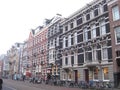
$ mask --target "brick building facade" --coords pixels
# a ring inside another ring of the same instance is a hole
[[[120,0],[111,0],[108,4],[109,15],[110,25],[111,34],[112,46],[112,53],[113,59],[114,73],[114,77],[115,87],[118,87],[118,84],[120,87]]]

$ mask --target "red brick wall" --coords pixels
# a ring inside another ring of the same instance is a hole
[[[108,6],[109,14],[110,26],[111,34],[112,46],[113,58],[114,72],[118,72],[120,68],[120,67],[117,66],[116,61],[116,52],[115,51],[119,49],[120,49],[120,44],[118,45],[116,45],[115,38],[114,28],[118,26],[120,26],[120,20],[114,21],[113,22],[112,11],[112,7],[116,5],[118,5],[119,6],[119,10],[120,10],[120,0],[117,0],[117,1],[113,3]]]

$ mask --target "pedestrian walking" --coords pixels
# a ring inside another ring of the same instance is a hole
[[[2,78],[0,78],[0,90],[2,90],[2,86],[3,82]]]
[[[23,75],[22,79],[23,77],[23,82],[25,79],[25,75]]]

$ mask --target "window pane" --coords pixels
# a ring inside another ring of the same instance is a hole
[[[87,41],[88,39],[88,32],[86,28],[84,31],[84,41]]]
[[[74,38],[75,42],[73,43],[77,44],[77,33],[74,33]]]
[[[72,22],[70,25],[71,29],[72,28],[74,27]]]
[[[98,78],[98,70],[99,72],[98,68],[95,68],[94,71],[94,79],[97,80]]]
[[[103,22],[100,22],[100,31],[101,33],[100,32],[101,35],[105,35],[106,33],[105,21],[101,21]]]
[[[81,18],[77,20],[77,25],[81,24],[82,22],[82,18]]]
[[[86,16],[86,20],[90,20],[90,14],[87,14]]]
[[[68,58],[66,56],[65,60],[65,64],[68,65]]]
[[[94,16],[97,16],[98,14],[98,10],[97,8],[94,12]]]
[[[65,36],[63,39],[63,48],[65,48]]]
[[[103,55],[103,59],[108,59],[107,48],[103,48],[103,53],[102,51]]]
[[[117,43],[120,43],[120,33],[117,33],[116,37],[117,35]]]
[[[73,66],[74,62],[74,56],[71,56],[71,63]]]
[[[71,35],[69,35],[68,38],[68,46],[71,46]]]
[[[107,67],[103,68],[103,70],[104,80],[108,80],[109,79],[108,68],[109,67]]]
[[[120,7],[116,6],[112,8],[113,20],[117,20],[120,19],[119,8]]]
[[[91,29],[92,29],[92,36],[90,37],[95,38],[96,36],[96,26],[94,24]]]
[[[116,38],[116,42],[119,43],[120,43],[120,27],[116,27],[118,28],[115,28]]]

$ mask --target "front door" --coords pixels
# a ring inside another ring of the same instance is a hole
[[[89,70],[87,69],[83,70],[85,71],[85,81],[88,82],[89,82]]]
[[[73,71],[75,72],[75,82],[78,82],[78,71],[77,70]]]

